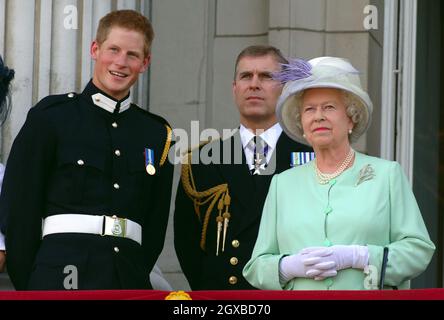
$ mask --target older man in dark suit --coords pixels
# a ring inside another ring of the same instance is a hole
[[[189,153],[182,167],[181,181],[177,193],[174,220],[175,249],[183,271],[190,285],[193,290],[226,290],[255,289],[242,277],[242,269],[250,258],[257,236],[263,205],[273,173],[279,173],[291,167],[292,155],[310,152],[310,148],[293,141],[283,132],[276,119],[275,110],[277,101],[282,89],[282,83],[273,79],[273,73],[281,70],[281,64],[288,63],[279,50],[271,46],[258,46],[246,47],[238,56],[235,66],[235,75],[233,83],[233,95],[240,114],[240,128],[230,139],[214,141]],[[213,159],[213,163],[206,164],[201,161],[203,153]]]

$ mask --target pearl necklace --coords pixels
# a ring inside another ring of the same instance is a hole
[[[329,174],[323,173],[319,169],[317,164],[317,160],[315,158],[315,163],[316,175],[317,179],[320,184],[325,184],[329,183],[329,181],[339,176],[350,164],[353,158],[355,152],[351,147],[349,152],[341,164],[335,172]]]

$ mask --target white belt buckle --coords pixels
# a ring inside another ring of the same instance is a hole
[[[127,223],[126,218],[120,218],[114,215],[111,217],[107,216],[103,216],[104,218],[104,227],[101,236],[110,235],[110,236],[121,237],[126,237],[126,227]]]

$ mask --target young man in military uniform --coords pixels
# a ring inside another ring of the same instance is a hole
[[[165,120],[129,102],[129,89],[150,64],[150,48],[154,33],[151,24],[143,15],[131,10],[122,10],[109,13],[100,20],[96,38],[91,47],[91,54],[95,62],[93,77],[81,94],[72,93],[46,97],[30,110],[25,123],[14,142],[7,164],[0,204],[1,214],[8,217],[6,234],[7,266],[10,277],[16,289],[23,290],[94,289],[121,289],[150,288],[149,274],[163,247],[170,202],[173,167],[166,159],[171,140],[171,129]]]
[[[279,50],[270,46],[249,46],[240,53],[235,64],[235,75],[233,83],[233,95],[240,114],[240,128],[231,138],[221,141],[214,141],[199,149],[192,151],[188,156],[189,162],[182,164],[182,174],[176,198],[174,225],[175,249],[183,271],[190,285],[193,290],[225,290],[254,289],[242,276],[242,269],[251,256],[257,235],[263,206],[273,174],[290,168],[292,153],[312,151],[308,147],[294,142],[282,130],[277,122],[275,111],[277,101],[282,89],[282,84],[272,78],[273,72],[281,70],[281,63],[288,63]],[[213,153],[210,157],[219,159],[212,164],[195,163],[201,152],[206,154],[208,150],[220,151],[220,158]],[[225,154],[231,151],[231,155]]]

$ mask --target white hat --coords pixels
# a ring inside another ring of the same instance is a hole
[[[282,81],[287,81],[278,100],[276,109],[277,117],[284,131],[293,139],[307,145],[307,141],[303,138],[303,131],[297,124],[297,117],[299,113],[300,95],[304,90],[312,88],[334,88],[343,90],[351,94],[356,98],[357,106],[361,114],[360,120],[356,123],[350,136],[350,141],[354,142],[367,130],[370,124],[373,107],[372,103],[367,93],[362,88],[359,76],[359,72],[354,68],[348,60],[335,57],[319,57],[311,60],[307,63],[300,60],[294,60],[284,67],[281,75],[277,74],[276,78]],[[291,74],[295,74],[292,80]],[[304,74],[303,78],[300,74]]]

